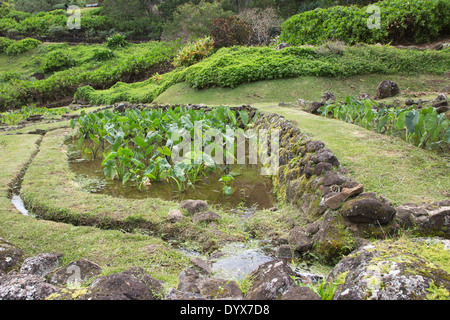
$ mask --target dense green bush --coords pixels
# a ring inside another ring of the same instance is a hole
[[[17,55],[31,50],[35,48],[40,45],[41,41],[31,38],[26,38],[19,41],[15,41],[8,46],[4,52],[8,55]]]
[[[65,51],[60,50],[56,50],[48,53],[44,56],[41,62],[41,67],[44,72],[51,72],[63,70],[75,66],[75,61],[69,53]]]
[[[55,73],[51,76],[43,80],[38,81],[20,80],[8,84],[0,83],[0,111],[8,110],[32,103],[39,105],[65,98],[73,96],[77,89],[81,86],[86,84],[98,89],[105,89],[110,87],[119,81],[132,81],[136,77],[141,77],[153,69],[173,59],[179,48],[179,44],[175,43],[155,42],[151,42],[140,45],[131,45],[138,53],[124,55],[122,52],[116,51],[117,57],[111,59],[107,61],[98,62],[92,59],[92,49],[87,51],[85,58],[80,58],[80,65],[61,71]],[[119,50],[129,50],[127,48]]]
[[[6,50],[10,45],[14,43],[14,40],[8,39],[10,38],[0,37],[0,53],[5,52]]]
[[[403,50],[385,46],[384,47],[372,46],[349,47],[341,46],[338,50],[334,49],[323,50],[306,47],[290,47],[280,50],[267,47],[236,47],[219,49],[215,54],[206,59],[186,68],[180,68],[166,74],[157,82],[152,79],[132,84],[118,83],[107,90],[96,90],[90,86],[80,88],[77,92],[77,97],[82,98],[96,104],[109,104],[120,101],[141,102],[149,103],[168,88],[176,83],[185,82],[194,88],[201,89],[211,87],[235,87],[242,84],[256,81],[287,78],[303,76],[333,76],[346,77],[354,75],[378,73],[383,74],[406,74],[423,73],[442,74],[447,71],[447,67],[450,63],[450,52],[444,51],[431,51]]]
[[[95,49],[94,52],[92,59],[96,61],[105,61],[111,59],[115,56],[113,51],[109,49],[105,49],[101,48],[99,49]]]
[[[380,8],[380,29],[375,28],[371,29],[366,25],[373,12],[367,13],[368,7],[347,6],[337,6],[324,9],[320,8],[293,16],[283,23],[280,40],[294,45],[317,44],[329,40],[340,40],[350,44],[361,42],[366,43],[384,43],[404,41],[413,41],[417,43],[429,41],[443,34],[450,32],[450,0],[385,0],[375,4]]]

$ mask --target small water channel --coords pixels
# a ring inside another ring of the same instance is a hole
[[[13,194],[11,198],[11,201],[17,210],[22,214],[28,216],[29,214],[28,210],[27,210],[23,201],[19,194]]]

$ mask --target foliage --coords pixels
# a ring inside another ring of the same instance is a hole
[[[425,149],[434,149],[446,152],[450,152],[450,120],[446,118],[444,113],[438,114],[433,107],[418,109],[414,106],[407,108],[391,108],[381,107],[376,101],[369,99],[360,101],[355,98],[346,97],[345,103],[335,103],[327,104],[320,109],[322,115],[327,116],[331,115],[335,118],[348,122],[353,123],[370,130],[399,137],[412,144]]]
[[[235,16],[229,18],[213,19],[212,24],[210,31],[211,36],[214,40],[214,47],[216,48],[229,47],[239,45],[247,45],[249,42],[251,33],[249,25]]]
[[[122,48],[128,46],[129,43],[125,40],[125,36],[124,36],[119,33],[115,34],[114,34],[106,39],[106,43],[107,47],[111,49]]]
[[[450,53],[443,51],[402,50],[388,47],[368,46],[364,47],[346,47],[321,53],[312,48],[290,47],[280,50],[267,47],[242,47],[222,48],[205,60],[184,69],[179,68],[162,76],[158,83],[151,79],[138,83],[129,84],[119,83],[107,90],[101,91],[88,86],[78,89],[77,96],[96,104],[109,104],[120,101],[141,102],[151,102],[169,87],[180,82],[186,82],[189,86],[199,89],[211,87],[235,87],[242,84],[261,80],[282,79],[303,76],[335,76],[346,77],[354,75],[370,74],[377,73],[382,74],[423,73],[442,74],[447,71],[446,67],[450,62]]]
[[[196,63],[208,57],[213,49],[214,44],[214,40],[210,37],[205,37],[189,44],[180,50],[175,57],[173,63],[174,67],[187,67]]]
[[[31,50],[36,48],[36,47],[40,45],[41,42],[38,40],[30,38],[26,38],[19,41],[16,41],[12,43],[5,49],[5,53],[8,55],[12,56],[13,55],[17,55]]]
[[[178,144],[184,141],[183,134],[188,134],[192,138],[205,135],[207,131],[216,128],[226,135],[227,128],[233,128],[237,126],[236,116],[229,108],[221,107],[215,108],[208,113],[203,110],[195,110],[184,107],[176,107],[165,110],[159,109],[146,109],[142,110],[128,109],[123,113],[114,113],[108,110],[103,112],[86,114],[83,112],[78,120],[71,123],[73,129],[78,123],[78,143],[80,147],[88,140],[91,147],[87,148],[86,152],[96,157],[100,148],[103,153],[103,163],[105,176],[111,179],[117,179],[124,184],[131,180],[139,189],[150,188],[152,182],[173,182],[179,192],[183,192],[189,186],[193,186],[199,179],[201,175],[206,175],[208,171],[215,169],[216,165],[209,154],[205,152],[207,146],[199,150],[191,150],[180,156],[181,148]],[[194,124],[201,123],[201,129]],[[176,162],[174,157],[180,157]]]
[[[8,39],[10,38],[0,37],[0,53],[3,52],[5,52],[8,47],[15,42],[13,41],[15,40]]]
[[[101,48],[99,49],[95,49],[94,52],[92,59],[96,61],[104,61],[112,59],[115,55],[113,51],[109,49],[105,49]]]
[[[201,38],[209,35],[213,19],[228,18],[234,14],[230,11],[224,11],[219,2],[210,3],[203,0],[197,5],[190,3],[186,3],[178,7],[174,13],[172,21],[167,21],[163,26],[162,40],[173,40],[180,39],[186,42],[193,38]]]
[[[44,72],[51,72],[63,70],[74,66],[75,62],[71,55],[67,51],[63,50],[56,50],[48,53],[44,56],[41,62],[41,67]]]
[[[24,106],[17,110],[5,112],[0,114],[0,122],[9,125],[17,125],[18,122],[26,119],[32,115],[36,115],[41,114],[45,116],[52,115],[61,115],[68,112],[67,108],[51,108],[51,109],[43,107],[39,108],[33,105],[28,106]]]
[[[380,29],[374,28],[370,29],[367,25],[367,21],[374,12],[368,13],[368,7],[346,6],[337,6],[324,9],[320,8],[293,16],[283,23],[280,40],[295,45],[316,44],[329,40],[340,40],[350,44],[361,42],[368,43],[388,43],[393,41],[397,42],[407,40],[412,40],[417,43],[426,42],[449,32],[450,18],[450,0],[412,0],[408,1],[398,0],[384,0],[376,4],[380,9],[381,13],[380,24]]]
[[[99,89],[105,89],[120,81],[126,81],[145,74],[167,61],[172,60],[179,47],[177,43],[153,42],[138,45],[132,44],[124,49],[116,49],[114,57],[108,60],[96,61],[93,57],[95,50],[104,50],[96,46],[78,46],[65,48],[75,60],[76,66],[60,71],[41,81],[18,81],[8,84],[0,84],[0,110],[6,110],[16,108],[30,103],[41,104],[72,96],[81,85],[89,85]],[[63,49],[58,45],[41,46],[38,50],[45,52],[44,48]],[[42,58],[38,54],[37,59]]]

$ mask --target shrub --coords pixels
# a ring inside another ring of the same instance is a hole
[[[109,49],[95,49],[94,52],[92,59],[96,61],[105,61],[111,59],[115,56],[113,51]]]
[[[48,32],[49,36],[56,39],[59,38],[66,36],[69,34],[69,31],[67,27],[65,26],[57,25],[53,25],[49,27]]]
[[[45,55],[41,62],[41,67],[44,72],[51,72],[63,70],[74,66],[75,62],[71,55],[65,51],[60,50],[56,50],[50,52]]]
[[[10,38],[0,37],[0,53],[3,52],[5,52],[8,47],[15,42],[13,41],[15,40],[8,39]]]
[[[369,29],[367,22],[372,13],[367,13],[368,7],[345,6],[337,6],[324,9],[319,8],[293,16],[283,23],[280,40],[294,45],[317,44],[329,40],[340,40],[350,44],[361,42],[368,43],[385,43],[412,40],[417,43],[426,42],[450,31],[450,0],[384,0],[376,4],[381,10],[380,29]]]
[[[210,31],[211,36],[214,40],[214,47],[216,48],[229,47],[239,45],[245,45],[249,44],[251,33],[250,26],[245,22],[241,20],[238,17],[234,16],[233,17],[222,19],[212,19],[212,25]]]
[[[183,48],[179,51],[174,59],[173,64],[176,67],[187,67],[192,65],[208,57],[213,49],[214,44],[214,40],[210,37],[207,37],[191,43]]]
[[[126,41],[124,36],[119,33],[116,33],[106,39],[107,41],[107,47],[113,49],[115,49],[121,47],[126,47],[129,43]]]
[[[42,43],[38,40],[30,38],[25,38],[25,39],[18,41],[16,41],[9,46],[5,51],[7,55],[17,55],[31,50],[35,48],[41,44]]]

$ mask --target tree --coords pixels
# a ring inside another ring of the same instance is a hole
[[[256,44],[262,44],[266,45],[269,44],[270,40],[274,33],[278,32],[281,26],[282,20],[278,16],[275,9],[269,7],[265,9],[259,9],[255,8],[251,9],[247,9],[238,15],[240,19],[250,25],[252,30],[251,35],[251,43]]]
[[[210,35],[210,31],[213,19],[228,18],[232,16],[233,12],[223,10],[219,2],[209,3],[203,0],[197,5],[190,3],[186,3],[178,7],[177,8],[173,15],[173,21],[167,21],[163,26],[162,39],[166,41],[180,39],[185,42],[193,38],[201,38]]]

